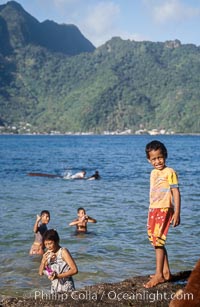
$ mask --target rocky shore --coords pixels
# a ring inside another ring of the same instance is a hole
[[[158,307],[167,307],[177,290],[184,288],[190,275],[191,271],[185,271],[174,274],[171,281],[160,284],[153,288],[149,289],[144,288],[143,284],[149,280],[149,276],[139,276],[130,278],[118,283],[104,283],[86,287],[78,290],[70,294],[62,294],[55,296],[39,291],[32,291],[28,298],[27,297],[11,297],[0,295],[0,307],[9,307],[7,306],[16,307],[57,307],[66,306],[70,307],[81,306],[81,307],[88,306],[93,307],[126,306]]]

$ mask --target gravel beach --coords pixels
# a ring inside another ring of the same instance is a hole
[[[174,274],[172,279],[170,282],[166,282],[150,289],[144,288],[143,284],[147,282],[149,278],[148,276],[141,276],[133,277],[117,283],[108,283],[98,284],[80,289],[72,293],[61,294],[56,296],[41,292],[37,290],[31,294],[29,298],[21,297],[12,297],[1,295],[0,298],[0,307],[6,307],[10,306],[15,307],[35,307],[33,306],[42,307],[55,307],[66,306],[70,307],[81,306],[95,306],[99,307],[110,306],[136,306],[155,307],[153,306],[162,307],[167,307],[177,290],[184,288],[191,271],[185,271]]]

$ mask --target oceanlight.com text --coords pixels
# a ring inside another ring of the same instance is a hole
[[[73,300],[77,302],[80,301],[101,301],[106,300],[113,301],[138,301],[142,301],[152,303],[158,301],[170,301],[175,298],[175,293],[170,293],[155,291],[157,292],[150,292],[146,290],[139,292],[128,291],[124,291],[118,292],[114,290],[99,292],[92,291],[88,290],[76,291],[65,293],[58,293],[52,294],[48,292],[41,290],[34,290],[25,294],[24,297],[29,298],[33,298],[36,300],[38,299],[46,301],[62,301]],[[176,295],[176,299],[181,300],[189,301],[193,300],[193,293],[181,293]]]

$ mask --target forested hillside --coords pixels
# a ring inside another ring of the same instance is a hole
[[[160,43],[146,42],[125,41],[119,38],[113,38],[101,47],[95,49],[93,45],[85,39],[76,27],[72,26],[68,28],[70,35],[66,36],[67,24],[62,31],[62,40],[50,45],[51,36],[44,41],[36,26],[41,26],[35,18],[31,17],[15,2],[12,1],[0,8],[0,126],[7,127],[15,126],[17,132],[22,125],[28,125],[30,131],[47,132],[54,130],[62,132],[89,132],[100,133],[106,130],[112,131],[130,129],[134,132],[139,129],[163,128],[177,132],[192,133],[200,132],[200,48],[194,45],[183,45],[177,40]],[[49,22],[43,22],[44,29],[49,33],[59,30],[59,25]],[[81,40],[70,41],[69,37],[78,31]],[[13,26],[23,23],[19,28]],[[48,30],[52,25],[54,30]],[[84,44],[79,43],[83,38]]]

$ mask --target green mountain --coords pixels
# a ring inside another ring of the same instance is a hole
[[[12,1],[0,6],[0,125],[7,127],[15,126],[19,132],[27,131],[48,132],[53,130],[64,132],[89,132],[100,133],[106,130],[112,131],[130,129],[134,132],[139,129],[145,129],[162,128],[176,132],[191,133],[200,133],[200,128],[200,48],[190,44],[183,45],[178,40],[161,43],[126,41],[119,38],[113,38],[101,47],[95,49],[91,43],[85,39],[75,26],[59,25],[51,21],[41,23],[24,11],[22,7],[16,2]]]
[[[23,48],[29,44],[43,47],[53,52],[61,52],[67,55],[74,55],[79,54],[83,52],[91,52],[95,50],[95,47],[84,37],[76,26],[72,25],[59,25],[52,21],[47,20],[41,23],[39,22],[22,8],[21,5],[14,1],[10,1],[5,5],[0,5],[0,43],[1,41],[0,51],[6,54],[12,50]]]

